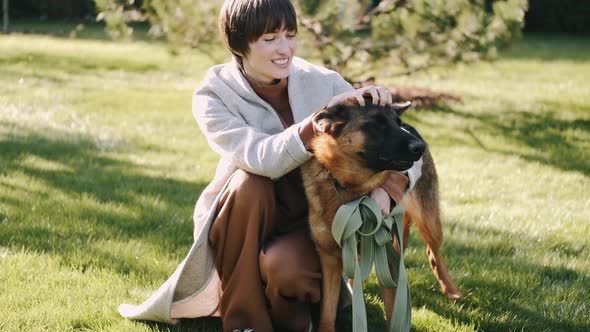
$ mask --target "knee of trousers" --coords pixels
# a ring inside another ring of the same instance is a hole
[[[321,267],[318,256],[313,243],[306,232],[297,232],[297,234],[289,234],[276,239],[260,252],[259,257],[259,262],[262,280],[266,285],[268,294],[280,295],[286,297],[295,298],[300,302],[319,302],[321,293]]]
[[[221,245],[221,249],[228,245],[241,247],[247,239],[256,243],[252,256],[255,260],[258,253],[260,241],[264,241],[266,237],[274,228],[276,210],[275,206],[276,202],[274,191],[274,185],[271,179],[238,169],[232,176],[217,207],[216,219],[211,227],[209,238],[210,245],[215,248]],[[259,239],[257,234],[262,235],[264,239]]]
[[[232,195],[236,196],[236,203],[248,207],[256,207],[260,205],[267,205],[274,206],[275,202],[274,191],[274,186],[273,182],[270,178],[258,175],[239,169],[238,168],[230,181],[228,188]]]

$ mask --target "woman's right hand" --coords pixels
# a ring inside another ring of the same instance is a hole
[[[373,104],[377,104],[383,106],[387,105],[392,104],[393,100],[392,94],[390,90],[384,87],[380,86],[375,86],[371,85],[363,87],[334,96],[330,101],[326,107],[330,107],[342,102],[349,100],[356,100],[360,106],[365,106],[365,96],[371,96]]]

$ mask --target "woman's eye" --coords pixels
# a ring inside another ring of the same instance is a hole
[[[276,38],[273,37],[271,38],[264,38],[263,40],[267,42],[270,42],[274,40]]]

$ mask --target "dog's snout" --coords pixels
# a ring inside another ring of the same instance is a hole
[[[423,141],[418,140],[411,142],[409,145],[409,149],[412,154],[417,155],[421,155],[424,153],[426,146],[426,145]]]

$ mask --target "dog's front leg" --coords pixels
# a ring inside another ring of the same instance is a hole
[[[320,258],[322,270],[322,289],[321,312],[319,328],[319,332],[335,332],[335,326],[337,309],[341,287],[342,269],[342,264],[341,257],[332,253],[323,252],[320,248]]]
[[[396,288],[386,288],[381,285],[380,285],[384,307],[386,315],[386,322],[387,330],[385,331],[390,331],[390,327],[393,309],[394,307],[395,298],[396,294]]]

